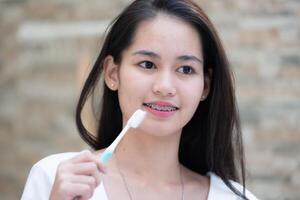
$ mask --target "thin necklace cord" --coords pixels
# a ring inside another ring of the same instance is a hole
[[[133,198],[129,188],[129,186],[124,175],[121,170],[119,166],[119,162],[117,156],[115,156],[116,158],[116,165],[119,173],[121,177],[126,190],[130,199],[131,200],[133,200]],[[182,170],[180,166],[180,174],[181,190],[181,200],[184,200],[184,183],[182,174]]]

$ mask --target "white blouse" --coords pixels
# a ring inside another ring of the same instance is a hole
[[[41,160],[35,164],[32,168],[30,172],[22,195],[21,200],[48,200],[50,195],[51,189],[54,182],[55,177],[57,168],[59,163],[64,160],[67,160],[79,154],[81,152],[70,152],[66,153],[63,153],[51,155]],[[208,196],[208,200],[219,200],[217,199],[226,200],[236,200],[240,199],[237,195],[232,192],[224,183],[221,178],[211,172],[207,174],[210,178],[210,186]],[[93,195],[90,200],[108,200],[103,182],[95,190]],[[251,200],[258,200],[253,194],[246,190],[246,196]],[[243,187],[238,183],[232,181],[232,183],[238,190],[242,191]]]

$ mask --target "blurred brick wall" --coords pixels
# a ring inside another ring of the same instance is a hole
[[[74,113],[80,87],[79,83],[84,77],[88,67],[94,60],[101,45],[102,34],[107,24],[130,0],[118,0],[104,1],[98,0],[54,0],[50,1],[24,0],[0,0],[0,151],[0,189],[1,199],[19,199],[30,168],[36,161],[49,154],[66,151],[77,151],[88,147],[79,139],[74,122]],[[249,181],[249,189],[262,199],[300,199],[300,193],[300,104],[300,0],[198,0],[199,4],[205,9],[217,27],[229,56],[236,75],[237,94],[241,113],[246,150]]]

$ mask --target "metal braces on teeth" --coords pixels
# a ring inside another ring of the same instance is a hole
[[[178,110],[174,107],[166,106],[161,106],[153,104],[147,104],[149,103],[145,104],[146,105],[152,108],[153,109],[161,111],[173,111]]]

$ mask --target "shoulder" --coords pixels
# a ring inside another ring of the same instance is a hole
[[[56,172],[56,170],[59,164],[60,163],[65,160],[67,160],[79,154],[81,152],[69,152],[65,153],[62,153],[50,155],[42,159],[36,163],[35,163],[31,169],[30,173],[44,173],[44,175],[46,175],[53,176]]]
[[[187,199],[207,199],[209,188],[209,179],[207,176],[199,174],[185,167],[182,167],[183,180],[184,182],[186,195]]]
[[[33,165],[33,168],[41,168],[52,171],[50,170],[56,169],[59,164],[60,163],[65,160],[71,159],[73,157],[81,153],[82,152],[67,152],[65,153],[61,153],[50,155],[42,159]]]
[[[208,175],[210,178],[210,187],[208,196],[208,200],[215,199],[219,199],[228,200],[237,199],[235,200],[241,199],[232,191],[228,187],[223,181],[220,177],[215,174],[211,172],[209,172]],[[243,186],[240,184],[236,182],[232,181],[230,181],[231,183],[238,191],[243,192]],[[246,190],[246,195],[249,200],[257,200],[257,199],[250,191]]]

